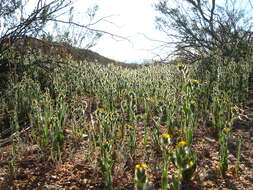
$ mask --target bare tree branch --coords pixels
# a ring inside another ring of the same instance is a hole
[[[247,51],[252,49],[252,29],[253,23],[250,15],[245,15],[242,10],[236,7],[232,1],[233,0],[229,0],[233,5],[233,7],[226,5],[222,7],[217,5],[215,0],[210,1],[194,0],[187,0],[183,2],[177,1],[176,7],[169,4],[170,0],[161,0],[156,6],[157,11],[162,15],[156,18],[156,22],[159,30],[165,33],[169,37],[174,37],[170,44],[173,43],[177,46],[174,52],[175,56],[180,54],[187,59],[191,57],[196,60],[219,48],[224,56],[233,56],[238,59],[237,48],[243,48],[243,51]]]
[[[99,38],[103,35],[108,35],[116,40],[125,40],[132,44],[128,37],[124,37],[110,32],[105,30],[95,28],[96,25],[102,22],[113,23],[108,20],[112,15],[99,18],[95,20],[95,16],[97,8],[97,6],[89,10],[88,14],[90,19],[86,24],[77,22],[73,20],[73,7],[70,7],[72,0],[53,0],[49,2],[49,4],[47,0],[37,0],[34,8],[32,12],[27,15],[24,14],[24,6],[23,1],[19,0],[15,1],[2,0],[0,3],[0,53],[8,49],[18,38],[22,38],[26,36],[36,37],[42,33],[46,34],[45,33],[45,28],[51,23],[56,23],[69,26],[68,31],[64,31],[69,34],[71,29],[74,33],[73,26],[78,28],[83,31],[78,34],[79,35],[78,40],[81,45],[85,38],[86,39],[89,38],[89,42],[88,40],[84,41],[87,43],[85,47],[88,48],[94,45]],[[69,20],[67,21],[62,19],[62,15],[67,14],[65,13],[69,13]],[[21,14],[21,18],[15,18],[19,13]],[[3,29],[1,22],[2,22],[6,25]],[[28,0],[25,3],[32,2]],[[61,33],[56,35],[62,35]],[[67,34],[65,37],[69,37]],[[63,32],[63,37],[65,35]]]
[[[96,29],[89,27],[92,26],[94,24],[96,24],[96,22],[91,24],[85,25],[80,24],[75,22],[67,21],[55,19],[50,19],[50,21],[52,21],[65,24],[72,25],[82,28],[84,28],[88,30],[104,34],[106,34],[114,38],[123,39],[121,40],[126,40],[131,43],[133,43],[126,37],[125,37],[115,34],[102,30]]]
[[[251,8],[253,8],[253,4],[252,4],[251,0],[249,0],[249,1]]]

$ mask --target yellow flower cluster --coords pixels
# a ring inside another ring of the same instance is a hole
[[[149,166],[146,164],[138,164],[134,167],[137,169],[141,168],[145,169]]]

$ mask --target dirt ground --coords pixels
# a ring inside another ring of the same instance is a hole
[[[27,143],[17,143],[18,155],[15,164],[15,175],[10,175],[10,165],[12,157],[11,155],[12,147],[11,143],[2,143],[7,139],[1,139],[0,144],[2,144],[0,148],[0,190],[18,189],[23,190],[65,190],[76,190],[80,189],[87,190],[99,190],[106,189],[103,184],[103,179],[101,173],[97,172],[96,166],[97,166],[96,160],[92,160],[95,156],[96,152],[91,156],[87,151],[87,144],[81,143],[73,144],[73,140],[69,139],[70,144],[66,143],[61,163],[54,164],[41,158],[38,146]],[[197,170],[193,178],[188,182],[182,185],[182,189],[218,189],[223,190],[228,189],[237,190],[253,190],[253,149],[252,145],[253,141],[253,105],[249,102],[248,107],[240,117],[239,119],[235,121],[229,141],[229,166],[226,178],[221,178],[219,167],[219,145],[217,140],[212,136],[211,129],[206,127],[197,129],[194,133],[193,146],[197,153]],[[134,189],[133,178],[134,174],[135,162],[125,163],[123,171],[117,171],[117,175],[113,179],[115,190]],[[240,168],[237,175],[235,171],[236,153],[236,143],[239,135],[242,135],[242,142],[240,164]],[[154,185],[155,189],[159,189],[161,171],[153,171],[149,173],[150,180]],[[151,163],[146,163],[151,165],[155,163],[159,162],[159,158]],[[142,154],[141,147],[138,152]],[[114,172],[118,169],[114,167]],[[29,130],[24,133],[28,134]],[[141,130],[137,132],[141,133]]]

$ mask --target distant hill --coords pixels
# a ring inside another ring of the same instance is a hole
[[[17,40],[12,47],[16,53],[21,54],[19,55],[25,57],[30,55],[35,56],[40,60],[45,58],[48,60],[57,60],[64,61],[68,62],[68,60],[76,61],[78,63],[84,61],[96,64],[103,64],[101,65],[113,64],[133,69],[143,66],[143,64],[131,63],[127,63],[121,62],[108,58],[88,49],[85,49],[74,47],[66,43],[61,43],[48,41],[35,38],[26,36]],[[7,68],[7,64],[6,60],[0,60],[0,73],[5,72]],[[8,40],[6,42],[8,45]]]
[[[127,64],[110,59],[99,54],[93,51],[87,49],[83,49],[70,46],[71,45],[64,43],[66,44],[55,42],[51,42],[34,38],[30,37],[25,37],[17,40],[14,45],[14,49],[21,53],[21,55],[26,55],[31,54],[39,56],[45,56],[49,58],[51,58],[65,60],[71,59],[71,60],[79,62],[82,61],[92,62],[100,64],[107,64],[112,63],[124,66],[129,66],[129,64]]]

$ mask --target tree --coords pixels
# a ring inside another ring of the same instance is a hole
[[[54,24],[62,30],[63,25],[69,27],[66,27],[63,33],[57,35],[67,39],[61,39],[62,41],[72,39],[77,44],[81,45],[85,41],[85,47],[88,48],[93,46],[100,37],[104,34],[109,35],[113,37],[128,40],[123,37],[106,31],[92,28],[97,24],[103,21],[109,22],[107,20],[109,16],[103,17],[95,20],[95,16],[99,6],[94,6],[93,8],[89,9],[87,13],[89,20],[85,23],[81,23],[77,20],[74,19],[74,9],[72,5],[73,4],[72,0],[26,0],[1,0],[0,3],[0,55],[13,44],[17,39],[22,38],[26,36],[32,37],[36,37],[48,35],[51,32],[48,32],[49,25]],[[28,11],[26,7],[34,7],[32,11]],[[70,34],[75,31],[79,31],[77,36],[76,33]],[[87,42],[83,39],[87,40],[89,38]],[[75,36],[75,38],[70,39]]]
[[[60,11],[65,9],[71,5],[71,1],[67,0],[54,0],[49,3],[46,3],[46,0],[38,0],[33,10],[29,13],[25,12],[25,7],[29,2],[29,0],[2,0],[0,3],[0,20],[1,24],[0,33],[0,53],[4,52],[7,49],[19,38],[21,38],[27,35],[34,36],[36,37],[43,29],[50,20],[54,19],[58,17]]]
[[[156,4],[156,10],[161,14],[156,18],[157,28],[166,34],[172,40],[163,42],[167,45],[174,45],[175,49],[172,54],[177,56],[189,62],[193,62],[202,58],[218,49],[221,53],[221,56],[231,56],[235,58],[242,57],[251,53],[252,49],[252,42],[253,36],[252,27],[253,21],[251,16],[244,10],[236,7],[236,0],[225,0],[224,5],[218,5],[216,0],[192,0],[176,1],[162,0]]]

